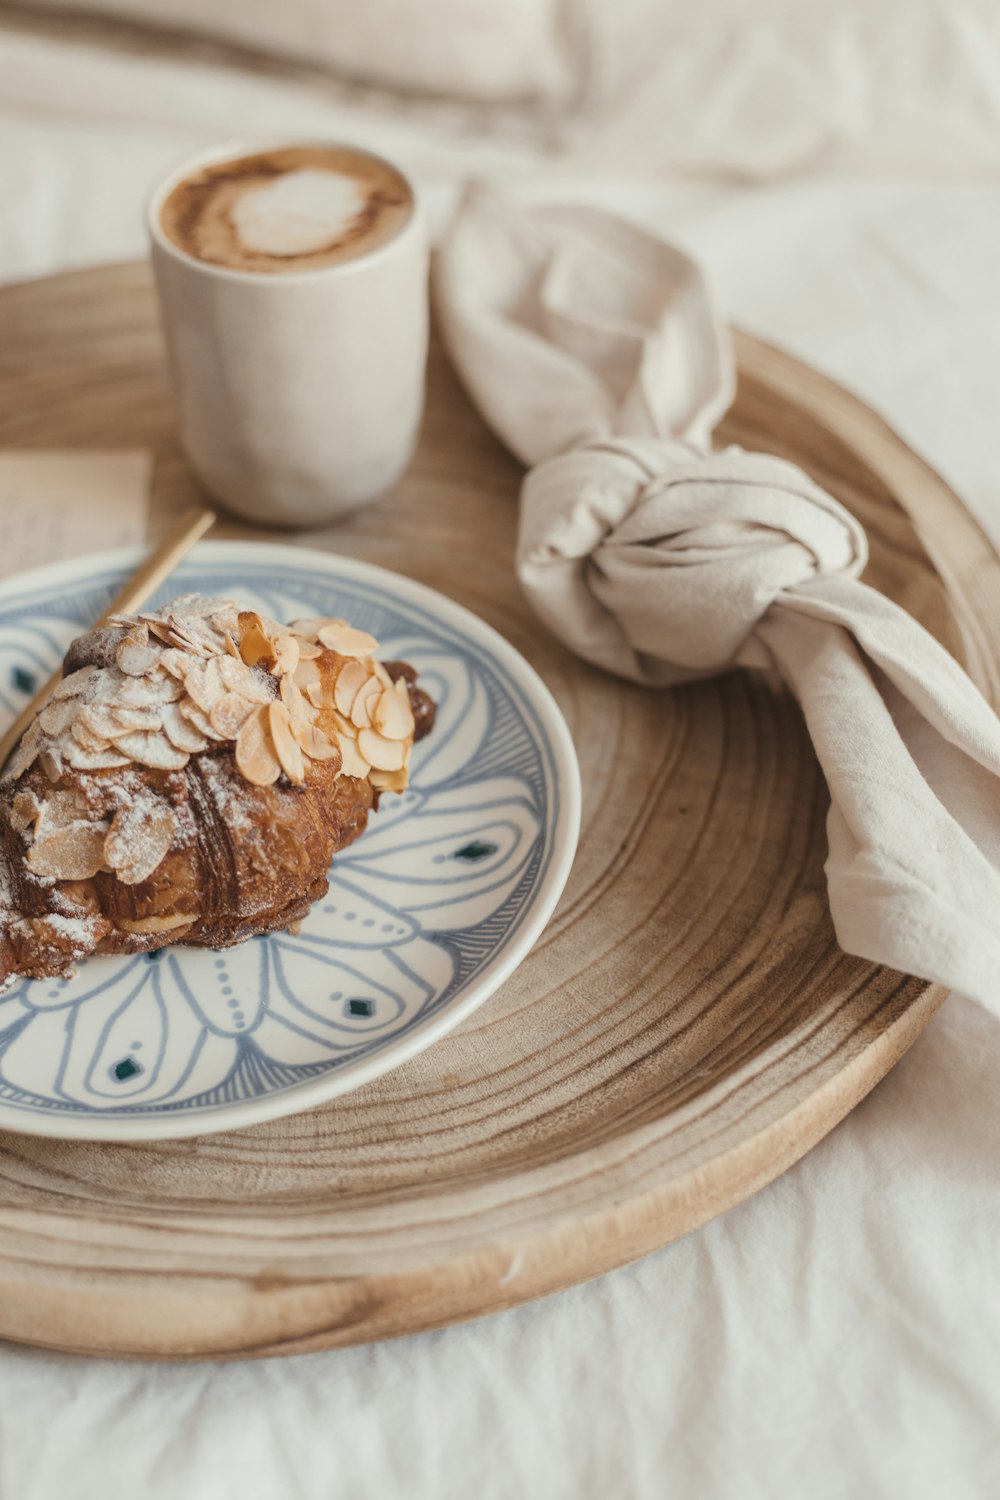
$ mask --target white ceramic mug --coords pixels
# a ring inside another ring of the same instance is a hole
[[[157,187],[147,210],[153,264],[175,393],[182,444],[193,469],[208,491],[233,511],[253,521],[280,526],[322,525],[379,497],[398,480],[413,453],[422,411],[428,330],[428,242],[422,210],[411,182],[412,213],[396,236],[357,257],[317,269],[269,274],[236,270],[192,258],[166,236],[159,217],[166,198],[178,183],[208,165],[279,148],[272,144],[219,147],[188,161]]]

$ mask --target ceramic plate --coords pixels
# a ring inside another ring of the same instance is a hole
[[[156,603],[186,590],[237,598],[279,619],[319,615],[342,616],[378,637],[384,657],[411,661],[439,706],[435,731],[414,750],[411,785],[403,796],[386,796],[363,837],[333,862],[330,888],[297,933],[272,934],[226,950],[168,947],[145,956],[88,958],[68,981],[21,981],[0,998],[0,1129],[84,1139],[151,1139],[230,1129],[310,1107],[365,1083],[427,1047],[484,1002],[530,950],[555,906],[574,856],[579,822],[579,773],[568,730],[547,688],[511,645],[467,611],[420,585],[366,564],[290,547],[208,543],[176,571]],[[132,552],[103,554],[24,575],[0,587],[0,713],[9,721],[61,657],[69,641],[100,614],[138,559]]]

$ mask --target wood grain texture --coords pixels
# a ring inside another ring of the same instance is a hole
[[[328,1107],[237,1133],[130,1147],[0,1136],[0,1334],[44,1346],[103,1354],[214,1358],[302,1351],[403,1334],[510,1306],[620,1265],[690,1230],[772,1180],[838,1122],[908,1048],[943,999],[942,991],[843,955],[834,942],[824,897],[826,793],[795,704],[767,679],[741,674],[658,695],[625,685],[581,664],[538,628],[519,597],[512,573],[519,468],[479,422],[435,346],[424,436],[412,470],[392,497],[335,529],[298,538],[400,570],[454,597],[496,626],[541,672],[565,710],[581,756],[585,805],[580,852],[558,913],[528,960],[474,1019],[417,1060]],[[869,579],[908,607],[963,660],[995,703],[1000,695],[1000,562],[954,495],[870,410],[818,374],[747,336],[737,336],[740,394],[721,437],[790,456],[860,515],[873,546]],[[152,446],[156,452],[153,536],[197,496],[176,444],[146,268],[130,265],[65,276],[0,292],[0,444],[26,446]],[[218,536],[255,534],[223,520]]]

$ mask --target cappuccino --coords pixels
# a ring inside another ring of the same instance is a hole
[[[173,244],[192,258],[234,270],[272,274],[317,269],[362,257],[395,237],[413,214],[412,194],[406,181],[388,162],[348,147],[297,146],[262,152],[208,165],[176,184],[160,210],[160,229]]]

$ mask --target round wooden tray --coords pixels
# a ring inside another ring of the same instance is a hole
[[[476,418],[438,348],[433,349],[425,437],[411,472],[391,499],[311,541],[397,569],[452,595],[494,624],[533,662],[564,707],[581,756],[585,802],[580,854],[556,917],[523,967],[467,1025],[414,1062],[328,1107],[238,1133],[126,1148],[0,1135],[0,1335],[54,1348],[122,1356],[243,1356],[309,1350],[413,1332],[503,1308],[609,1270],[692,1229],[776,1177],[835,1125],[909,1047],[943,999],[942,991],[841,954],[834,940],[824,896],[825,790],[794,702],[767,680],[742,673],[662,695],[631,688],[582,665],[542,632],[518,596],[512,569],[519,470]],[[827,380],[773,349],[739,335],[740,395],[721,437],[792,457],[861,517],[873,547],[868,578],[909,608],[961,658],[995,703],[1000,695],[1000,561],[952,492],[868,409]],[[0,292],[0,442],[9,446],[153,446],[157,455],[152,531],[159,532],[193,488],[176,446],[147,269],[127,265],[65,276]],[[222,535],[253,535],[232,523]]]

